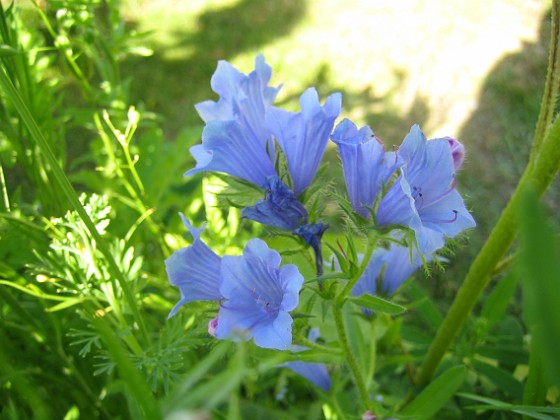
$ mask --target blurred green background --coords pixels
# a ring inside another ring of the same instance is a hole
[[[343,92],[343,117],[349,117],[359,125],[368,124],[388,146],[400,143],[412,124],[419,123],[429,138],[448,135],[460,139],[467,147],[467,159],[460,176],[459,187],[478,223],[478,228],[469,233],[469,246],[459,248],[457,258],[452,261],[450,278],[455,279],[454,290],[505,205],[525,165],[539,108],[546,69],[550,24],[548,1],[489,0],[485,1],[403,1],[265,0],[161,1],[131,0],[123,2],[123,15],[132,29],[150,32],[146,39],[154,54],[125,62],[125,72],[132,80],[132,97],[163,117],[166,136],[171,141],[186,129],[199,129],[201,123],[193,107],[196,102],[216,97],[209,89],[210,78],[219,59],[226,59],[246,73],[252,69],[255,54],[262,52],[273,69],[272,85],[284,84],[277,102],[296,111],[298,95],[308,86],[316,86],[323,98],[334,90]],[[331,144],[329,158],[339,177],[341,173]],[[557,182],[547,197],[550,204],[558,201]],[[192,164],[189,154],[185,151],[185,170]],[[436,276],[434,285],[441,286]]]

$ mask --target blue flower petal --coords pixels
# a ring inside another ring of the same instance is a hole
[[[317,92],[314,88],[309,88],[300,97],[301,112],[295,113],[272,107],[266,112],[266,123],[282,149],[286,157],[290,174],[292,178],[294,194],[297,198],[304,189],[310,185],[317,171],[335,121],[341,111],[341,97],[340,93],[333,94],[327,98],[324,106],[320,105]]]
[[[196,167],[186,172],[184,176],[189,176],[202,171],[210,171],[223,172],[244,179],[264,188],[268,177],[276,174],[271,158],[267,153],[264,143],[259,139],[251,135],[237,121],[212,121],[205,126],[202,135],[202,144],[193,146],[190,150],[197,163]]]
[[[331,381],[326,365],[317,363],[312,363],[297,361],[289,362],[283,364],[283,366],[288,368],[309,380],[310,382],[328,392],[331,388]]]
[[[280,311],[275,318],[271,320],[273,322],[262,322],[256,325],[253,331],[253,338],[256,345],[263,348],[272,348],[280,350],[285,350],[289,348],[292,342],[292,326],[293,320],[289,313],[284,311]]]
[[[415,201],[412,196],[412,191],[405,177],[401,175],[389,190],[383,198],[380,203],[376,213],[377,222],[380,226],[384,226],[393,224],[409,226],[414,229],[421,227],[421,221],[415,206]]]
[[[242,73],[226,61],[219,61],[218,66],[211,80],[211,87],[220,97],[218,101],[205,101],[194,106],[205,123],[216,120],[230,120],[238,118],[258,137],[263,137],[264,129],[263,124],[265,111],[274,101],[281,87],[269,87],[268,84],[272,75],[271,67],[266,64],[263,54],[258,54],[255,59],[255,70],[248,75]],[[265,132],[264,137],[269,136]]]
[[[382,288],[384,293],[391,295],[396,291],[398,287],[402,284],[419,268],[423,265],[421,258],[416,249],[412,249],[412,255],[409,248],[396,245],[392,245],[385,256],[386,266],[383,275]],[[434,259],[431,253],[430,255],[426,256],[426,262],[430,262]]]
[[[330,139],[337,144],[342,162],[345,180],[351,204],[355,212],[367,219],[370,215],[365,206],[372,207],[383,185],[398,167],[400,162],[396,160],[394,153],[385,153],[384,146],[375,136],[369,127],[365,126],[358,130],[356,126],[348,119],[345,119],[337,125]]]
[[[377,249],[371,256],[367,266],[362,275],[351,290],[351,294],[356,297],[368,293],[372,295],[375,295],[377,291],[377,280],[385,262],[386,249]]]
[[[422,259],[415,247],[412,251],[407,247],[392,244],[389,249],[379,249],[374,252],[365,271],[352,290],[352,295],[356,296],[360,296],[366,293],[373,295],[377,294],[377,286],[381,283],[381,291],[390,295],[394,293],[400,285],[406,281],[415,271],[423,265]],[[427,263],[433,260],[433,255],[431,254],[425,257]]]
[[[215,336],[221,339],[246,340],[253,338],[256,345],[264,348],[287,349],[291,343],[291,331],[292,319],[288,312],[297,306],[299,292],[303,283],[303,278],[295,266],[287,266],[280,268],[280,256],[276,251],[269,249],[265,242],[259,239],[252,239],[247,244],[242,256],[224,256],[222,262],[220,292],[225,300],[221,305],[218,317],[218,324]]]
[[[454,237],[465,229],[475,227],[476,223],[471,215],[466,208],[463,199],[456,190],[452,190],[441,199],[426,206],[424,206],[418,210],[424,226],[442,233],[448,237]]]
[[[221,258],[212,251],[200,238],[202,232],[205,227],[197,228],[193,227],[187,219],[181,214],[180,214],[186,226],[189,230],[194,239],[192,245],[181,249],[172,254],[165,262],[168,279],[173,286],[179,287],[181,295],[181,299],[174,307],[168,317],[174,316],[181,306],[186,303],[197,300],[221,300],[221,294],[219,290],[221,264]]]
[[[266,198],[256,203],[255,206],[244,208],[242,211],[242,217],[267,225],[272,226],[292,231],[307,221],[308,214],[305,208],[294,196],[293,192],[286,186],[282,182],[277,176],[272,176],[267,178],[268,188]]]

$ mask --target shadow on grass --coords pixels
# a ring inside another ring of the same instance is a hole
[[[167,48],[180,51],[186,51],[185,58],[165,59],[163,53],[156,48],[155,53],[152,57],[132,60],[125,64],[125,71],[133,77],[133,101],[143,101],[149,109],[166,116],[165,128],[167,136],[173,138],[184,126],[201,125],[200,120],[194,109],[194,104],[212,97],[210,86],[210,80],[219,59],[230,60],[243,52],[263,46],[272,41],[287,35],[295,28],[305,15],[307,10],[307,1],[295,0],[245,0],[225,9],[207,11],[198,18],[195,32],[172,32],[174,43]]]
[[[539,39],[536,43],[526,43],[520,52],[508,55],[498,62],[486,78],[478,102],[478,107],[463,127],[458,138],[465,143],[468,153],[463,169],[459,174],[459,187],[477,223],[477,227],[468,233],[469,245],[459,249],[444,277],[439,275],[435,276],[438,281],[432,282],[435,295],[443,293],[455,293],[466,273],[470,264],[482,246],[507,203],[517,184],[527,163],[543,91],[548,59],[548,47],[550,40],[550,17],[547,13],[542,20]],[[547,198],[549,203],[560,203],[556,181],[549,191]],[[456,280],[449,285],[455,290],[445,291],[438,279],[439,277]]]
[[[132,102],[144,102],[147,108],[165,117],[164,127],[167,137],[173,139],[183,128],[203,125],[194,108],[194,104],[215,97],[210,88],[210,80],[219,59],[230,60],[243,53],[260,48],[271,42],[288,35],[302,22],[307,12],[307,2],[299,0],[244,0],[230,7],[218,10],[209,10],[198,17],[195,31],[174,31],[171,35],[173,42],[164,48],[178,53],[172,58],[160,47],[156,47],[153,57],[132,59],[124,64],[124,72],[132,77]],[[389,97],[376,97],[370,88],[359,91],[349,91],[343,86],[337,86],[328,82],[337,79],[330,76],[330,66],[325,61],[313,79],[322,99],[336,90],[343,93],[343,106],[345,110],[358,109],[364,110],[363,118],[390,146],[400,143],[414,122],[422,124],[428,117],[428,108],[423,98],[417,98],[408,115],[402,116],[397,107],[387,107]],[[297,101],[297,97],[287,97],[284,102]],[[404,80],[407,75],[397,75]],[[307,48],[303,45],[294,48]]]

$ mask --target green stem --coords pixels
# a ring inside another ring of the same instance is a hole
[[[349,366],[358,389],[363,406],[367,406],[369,401],[367,390],[363,376],[356,359],[350,347],[342,313],[342,304],[335,301],[333,304],[333,313],[338,336]]]
[[[40,150],[52,172],[53,182],[56,182],[64,193],[67,199],[78,214],[89,232],[92,236],[104,257],[106,258],[111,275],[116,278],[122,290],[134,318],[147,343],[149,343],[149,337],[145,326],[138,310],[134,296],[129,287],[123,274],[119,268],[108,246],[97,230],[94,224],[80,202],[77,194],[59,164],[47,142],[36,123],[32,115],[3,69],[0,69],[0,84],[9,99],[10,99]]]
[[[148,227],[154,235],[158,238],[162,251],[166,257],[170,255],[169,249],[163,238],[160,227],[151,217],[155,210],[148,208],[137,190],[129,181],[122,168],[123,166],[117,157],[114,150],[110,139],[104,129],[101,119],[97,113],[94,116],[94,122],[108,155],[110,161],[118,177],[122,180],[123,184],[135,206],[134,209],[139,212],[141,216],[141,220],[146,220]],[[135,129],[131,130],[129,125],[125,134],[126,138],[123,142],[117,133],[117,130],[109,119],[109,114],[105,110],[103,113],[103,119],[109,128],[111,132],[121,146],[127,161],[126,167],[129,169],[141,194],[144,195],[144,187],[136,170],[135,165],[131,158],[128,145],[134,133]]]
[[[310,348],[316,349],[326,353],[334,354],[338,355],[342,355],[341,349],[329,347],[322,345],[310,340],[307,338],[303,336],[298,336],[297,338],[297,342],[303,346]]]
[[[560,118],[556,119],[546,135],[536,161],[534,165],[528,165],[515,191],[486,242],[472,264],[463,284],[456,297],[446,317],[441,325],[418,373],[416,382],[421,385],[429,381],[443,356],[454,338],[457,334],[487,285],[496,266],[502,259],[510,247],[515,237],[517,230],[517,216],[521,199],[527,189],[532,189],[539,197],[543,194],[560,168]]]
[[[533,164],[540,151],[542,143],[553,118],[555,105],[560,83],[560,48],[559,32],[560,24],[560,1],[554,0],[552,5],[551,30],[551,41],[550,45],[548,69],[540,111],[534,135],[534,142],[529,162]]]
[[[9,213],[11,210],[8,192],[3,170],[1,163],[0,164],[0,183],[2,198],[3,203],[5,210]]]
[[[370,346],[370,353],[368,362],[368,367],[366,375],[366,388],[368,388],[373,380],[375,371],[376,360],[377,346],[377,328],[378,320],[377,316],[373,316],[370,322],[371,323]]]
[[[350,292],[360,278],[367,267],[372,254],[376,246],[377,242],[377,238],[369,238],[364,256],[357,273],[353,278],[349,280],[345,286],[336,298],[336,302],[340,302],[341,303]]]

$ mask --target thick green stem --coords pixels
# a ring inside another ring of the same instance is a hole
[[[342,312],[342,305],[335,301],[333,304],[333,313],[338,336],[341,345],[359,392],[362,406],[367,408],[368,402],[369,400],[367,390],[363,376],[356,359],[349,344],[348,337],[344,323]]]
[[[532,165],[538,155],[546,133],[553,119],[555,105],[558,93],[560,82],[560,47],[559,33],[560,27],[560,0],[554,0],[552,5],[551,32],[551,37],[548,68],[540,111],[534,135],[534,142],[530,158],[530,165]]]
[[[560,168],[560,118],[556,119],[545,137],[537,160],[534,165],[528,165],[514,193],[486,242],[474,261],[446,317],[441,325],[418,373],[416,382],[420,385],[429,381],[452,341],[457,334],[487,285],[496,266],[509,249],[515,237],[517,230],[517,217],[521,198],[527,189],[531,188],[539,197],[543,194]]]

